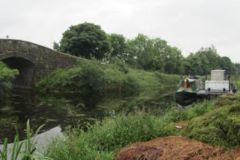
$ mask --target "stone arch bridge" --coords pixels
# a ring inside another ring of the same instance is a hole
[[[33,43],[20,40],[6,39],[0,39],[0,61],[4,62],[7,66],[14,69],[18,69],[20,74],[16,77],[14,81],[14,85],[21,87],[29,88],[33,86],[36,82],[55,70],[62,68],[65,68],[73,66],[80,60],[80,58],[66,54],[58,52],[53,50]]]

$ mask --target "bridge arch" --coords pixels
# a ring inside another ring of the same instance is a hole
[[[62,68],[67,68],[76,65],[81,59],[77,57],[55,51],[51,49],[29,42],[20,40],[6,39],[0,39],[0,61],[2,61],[11,68],[15,68],[19,70],[20,74],[16,78],[14,82],[16,86],[17,85],[30,87],[34,85],[38,81],[46,76],[55,70]]]
[[[3,61],[9,68],[13,69],[17,69],[19,72],[19,73],[15,78],[13,82],[14,82],[15,86],[28,87],[29,87],[33,86],[35,69],[35,64],[32,62],[24,58],[20,57],[7,57],[9,58],[2,59],[2,63]]]

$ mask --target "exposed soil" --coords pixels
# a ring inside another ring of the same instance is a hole
[[[121,150],[116,157],[116,160],[240,160],[240,150],[227,150],[223,148],[211,146],[212,145],[205,144],[195,140],[191,140],[183,137],[171,136],[170,137],[158,138],[147,142],[143,142],[137,143],[127,146]]]

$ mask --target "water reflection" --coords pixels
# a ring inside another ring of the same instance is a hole
[[[39,127],[40,125],[45,124],[45,127],[41,130],[43,132],[60,124],[63,129],[72,126],[79,127],[83,127],[90,123],[94,121],[96,116],[95,113],[101,113],[99,112],[86,110],[79,105],[75,105],[69,100],[63,98],[51,97],[40,97],[31,90],[25,89],[15,88],[12,93],[11,97],[4,107],[0,107],[1,108],[0,113],[0,142],[2,144],[3,138],[7,137],[11,142],[17,132],[22,140],[25,136],[24,131],[26,125],[26,121],[29,119],[31,123],[32,128],[35,129]]]
[[[113,116],[117,113],[121,112],[126,113],[133,112],[136,110],[148,110],[157,115],[164,113],[164,108],[171,107],[169,106],[175,105],[172,93],[168,94],[162,94],[157,91],[155,95],[145,96],[140,95],[133,97],[111,97],[109,96],[101,99],[96,106],[92,107],[86,106],[77,93],[70,93],[66,95],[59,94],[59,97],[53,96],[52,97],[44,95],[42,96],[37,95],[31,90],[24,89],[20,88],[15,88],[12,93],[10,98],[4,107],[0,106],[0,143],[2,143],[3,138],[7,137],[11,142],[17,132],[22,140],[25,136],[24,131],[26,125],[26,121],[30,118],[31,125],[34,130],[43,124],[46,124],[42,131],[43,132],[48,130],[56,126],[60,125],[63,130],[72,127],[76,127],[86,129],[90,125],[97,119],[101,119],[106,116]]]

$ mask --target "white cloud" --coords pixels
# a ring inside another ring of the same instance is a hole
[[[205,46],[215,45],[221,55],[229,56],[235,62],[240,62],[240,57],[237,55],[240,50],[240,34],[238,31],[240,27],[240,1],[236,0],[145,0],[80,0],[43,0],[39,1],[31,0],[0,0],[0,37],[3,38],[10,34],[10,38],[23,39],[51,47],[54,41],[59,41],[63,32],[71,25],[81,23],[86,21],[95,23],[101,26],[107,32],[112,32],[124,34],[127,37],[131,38],[137,35],[137,33],[142,33],[154,37],[160,37],[166,40],[172,45],[176,46],[182,50],[186,56],[189,52],[193,52]]]

